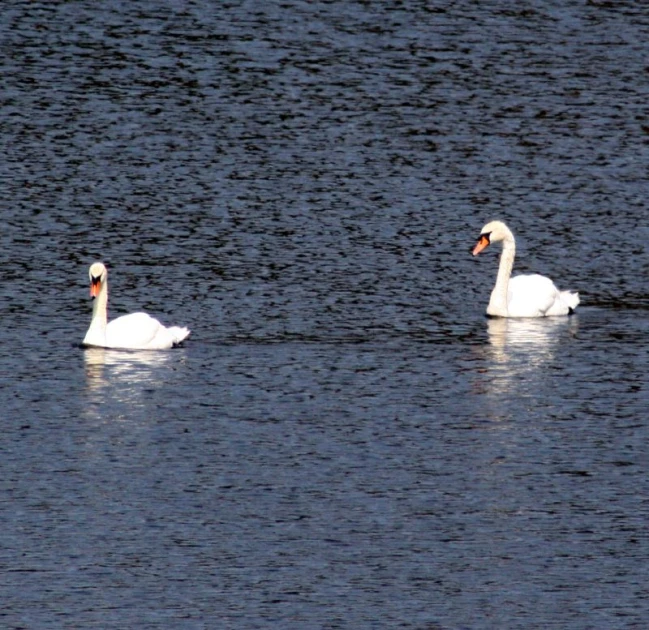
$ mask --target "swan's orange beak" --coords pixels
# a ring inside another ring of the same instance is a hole
[[[99,293],[101,286],[101,282],[99,278],[92,278],[90,288],[90,296],[93,298],[97,297]]]
[[[488,235],[481,235],[477,243],[472,250],[472,254],[475,256],[477,255],[487,247],[489,246],[490,242]]]

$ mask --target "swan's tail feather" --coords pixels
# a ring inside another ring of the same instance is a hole
[[[169,331],[172,335],[174,339],[174,345],[180,344],[181,342],[189,336],[190,332],[189,328],[183,327],[173,326],[168,328]]]
[[[562,300],[569,308],[571,312],[574,311],[580,302],[579,294],[575,292],[566,291],[562,291],[560,294]]]

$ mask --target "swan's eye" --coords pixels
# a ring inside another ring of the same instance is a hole
[[[487,244],[490,244],[490,236],[491,232],[487,233],[484,233],[480,235],[479,240],[482,241],[483,239],[486,240]]]

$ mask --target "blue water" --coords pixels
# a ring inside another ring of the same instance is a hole
[[[647,470],[648,277],[646,52],[649,24],[643,3],[457,3],[447,6],[420,3],[294,2],[290,3],[10,2],[1,13],[0,187],[0,383],[1,625],[7,628],[409,628],[643,628],[649,615],[647,584],[649,493]],[[516,271],[548,274],[561,289],[579,291],[582,303],[571,318],[524,321],[487,320],[484,315],[497,270],[497,245],[475,259],[468,253],[483,225],[494,217],[507,221],[517,237]],[[110,317],[143,309],[165,323],[190,327],[193,334],[181,348],[155,354],[81,349],[91,315],[86,272],[96,259],[110,269]]]

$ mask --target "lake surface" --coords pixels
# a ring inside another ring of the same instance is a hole
[[[425,3],[305,2],[9,2],[0,16],[2,46],[0,292],[0,497],[0,624],[4,628],[414,628],[645,628],[649,617],[649,563],[648,214],[649,110],[647,104],[649,17],[642,2]],[[468,253],[485,222],[505,219],[517,236],[516,271],[544,273],[582,297],[575,316],[542,320],[488,320],[484,315],[497,267],[497,245],[475,259]],[[109,266],[111,317],[143,309],[168,324],[187,325],[193,334],[181,348],[155,354],[80,348],[90,320],[87,267],[97,259]]]

